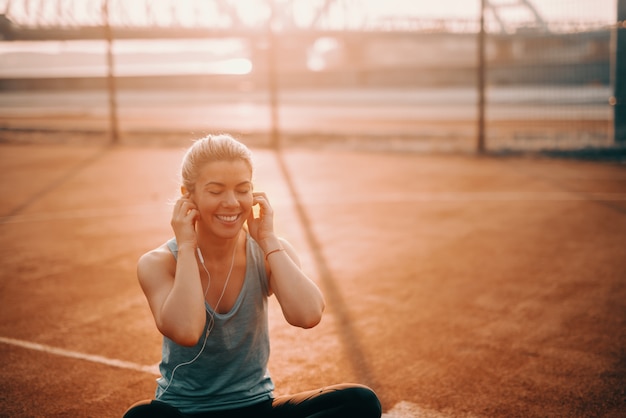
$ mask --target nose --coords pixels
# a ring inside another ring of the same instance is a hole
[[[239,202],[234,192],[229,192],[225,194],[224,199],[222,203],[225,207],[237,207],[239,206]]]

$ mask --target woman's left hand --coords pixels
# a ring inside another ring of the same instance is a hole
[[[253,206],[258,204],[260,208],[258,217],[254,217],[254,211],[251,212],[247,220],[248,228],[251,235],[259,244],[264,250],[269,241],[276,239],[273,227],[273,210],[264,192],[253,192]]]

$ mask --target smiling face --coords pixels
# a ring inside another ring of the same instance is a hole
[[[198,228],[213,236],[221,238],[235,238],[252,210],[253,199],[252,190],[252,170],[244,160],[236,160],[230,161],[226,160],[206,163],[199,171],[195,186],[191,196],[198,207],[200,214],[198,221]]]

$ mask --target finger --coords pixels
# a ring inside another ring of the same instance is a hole
[[[259,201],[263,200],[267,202],[269,202],[269,200],[264,192],[254,192],[253,195],[253,200]]]
[[[187,214],[189,210],[189,206],[188,202],[182,201],[178,203],[176,207],[176,212],[177,212],[183,215],[183,216]]]
[[[198,208],[197,207],[196,204],[192,201],[184,199],[182,200],[180,200],[180,207],[181,209],[185,208],[188,210],[193,208],[194,209]]]
[[[270,205],[269,200],[265,194],[261,194],[257,196],[253,196],[253,201],[256,205],[257,203],[259,204],[266,207],[270,207]]]
[[[258,204],[262,205],[266,204],[266,201],[263,196],[254,196],[253,199],[253,204]]]
[[[259,211],[260,215],[266,216],[274,214],[273,213],[273,209],[269,202],[264,197],[260,197],[258,201],[258,203],[260,207]]]
[[[190,202],[188,200],[182,199],[178,199],[175,204],[174,209],[176,211],[184,212],[189,209]]]
[[[186,219],[190,219],[192,220],[199,216],[199,211],[195,209],[189,209],[185,216]]]

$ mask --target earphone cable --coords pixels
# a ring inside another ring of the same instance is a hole
[[[172,374],[167,386],[160,394],[158,398],[162,397],[167,391],[174,380],[175,373],[180,367],[189,365],[195,362],[200,356],[204,350],[209,336],[215,324],[214,315],[206,306],[206,301],[205,303],[205,309],[209,318],[206,329],[203,344],[200,350],[192,360],[186,362],[180,363],[172,370]],[[225,281],[225,283],[219,298],[213,311],[217,313],[219,305],[225,293],[233,269],[237,246],[235,245],[229,271]],[[211,282],[211,276],[205,264],[202,253],[199,247],[197,249],[198,258],[202,266],[208,277],[207,287],[204,293],[205,301]]]

